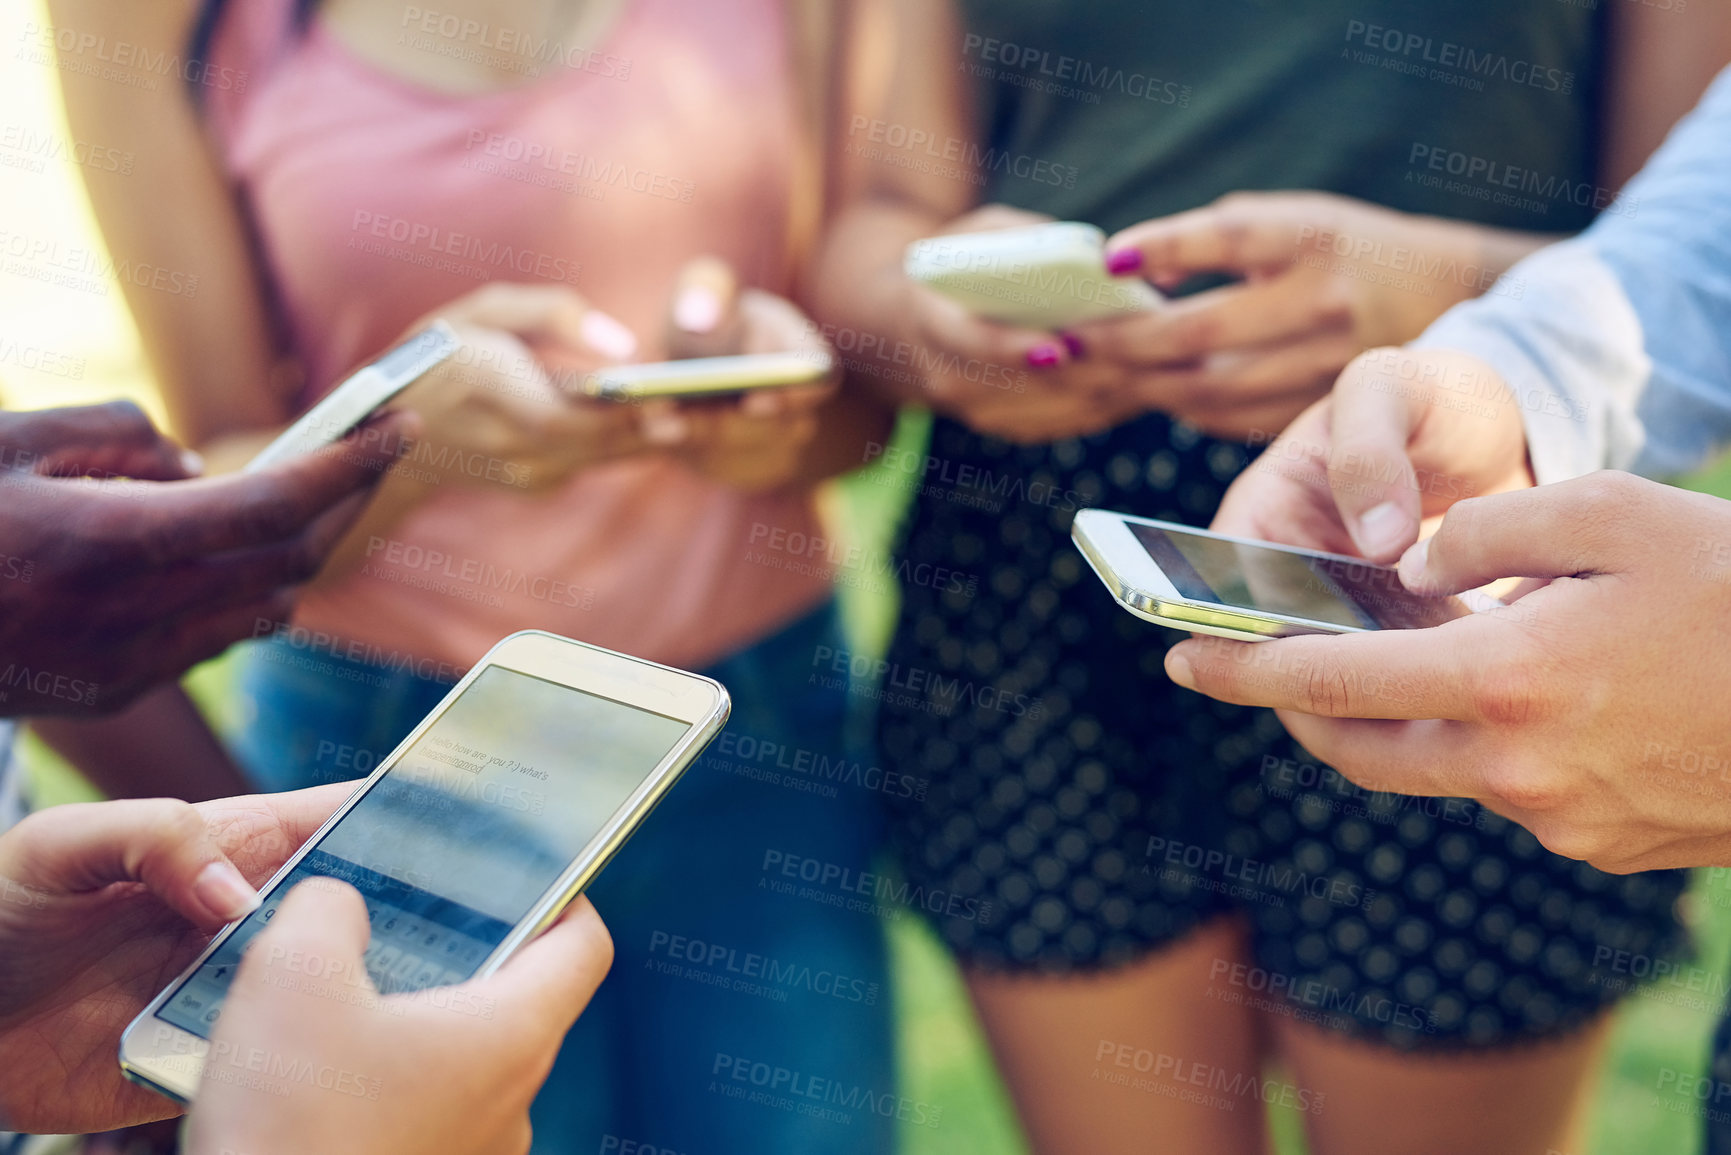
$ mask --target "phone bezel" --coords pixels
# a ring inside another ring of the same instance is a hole
[[[455,353],[461,346],[460,338],[447,322],[440,320],[410,336],[347,377],[316,402],[245,465],[244,472],[256,472],[334,444],[398,394]],[[398,370],[388,373],[379,366],[399,354],[413,350],[420,345],[419,355]]]
[[[1096,509],[1082,509],[1072,525],[1072,539],[1116,599],[1135,615],[1169,627],[1237,640],[1258,641],[1307,634],[1343,634],[1372,632],[1364,628],[1265,611],[1245,609],[1184,597],[1128,528],[1131,523],[1233,543],[1271,549],[1312,558],[1340,561],[1359,566],[1372,566],[1366,560],[1199,529],[1171,522]]]
[[[641,782],[472,976],[479,979],[496,971],[516,950],[553,923],[601,869],[724,725],[732,706],[725,687],[709,678],[534,629],[511,634],[492,647],[261,888],[260,895],[267,896],[485,670],[494,665],[688,723],[687,732]],[[239,926],[241,919],[225,927],[137,1015],[120,1038],[119,1066],[127,1078],[187,1105],[193,1101],[210,1042],[155,1016],[165,1002]]]

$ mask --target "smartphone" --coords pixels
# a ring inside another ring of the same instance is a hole
[[[1166,299],[1140,276],[1114,277],[1104,268],[1104,231],[1083,222],[1054,222],[1010,229],[927,238],[911,244],[904,255],[904,272],[909,278],[959,302],[976,316],[1018,326],[1053,329],[1088,321],[1128,315],[1160,307]]]
[[[121,1038],[120,1066],[127,1077],[182,1103],[193,1102],[228,985],[249,943],[270,921],[295,883],[322,875],[353,884],[365,898],[372,926],[365,967],[380,993],[416,992],[490,974],[558,917],[617,851],[725,723],[731,706],[726,689],[710,679],[536,630],[510,635],[491,649],[261,890],[261,907],[219,933],[195,961],[142,1011]]]
[[[1079,510],[1072,528],[1073,540],[1114,597],[1131,613],[1155,623],[1190,632],[1250,641],[1307,634],[1336,634],[1436,626],[1473,612],[1460,598],[1419,596],[1404,588],[1395,569],[1358,559],[1223,535],[1166,522],[1094,509]]]
[[[246,465],[245,472],[255,472],[334,443],[413,382],[457,351],[461,342],[454,330],[443,321],[437,321],[346,378],[297,420]]]
[[[661,398],[676,400],[714,399],[760,390],[816,383],[828,377],[833,369],[833,361],[826,352],[782,352],[678,360],[656,363],[617,366],[588,376],[583,390],[591,396],[611,401],[632,402]]]

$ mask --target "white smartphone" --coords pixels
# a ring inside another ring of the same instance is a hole
[[[824,380],[833,371],[833,359],[823,352],[783,352],[677,360],[657,363],[622,365],[588,375],[583,390],[591,396],[611,401],[632,402],[660,398],[679,400],[714,399],[753,391],[815,383]]]
[[[209,1038],[246,945],[270,922],[289,890],[303,879],[325,876],[351,883],[365,896],[372,935],[364,956],[367,973],[381,993],[415,992],[490,974],[558,917],[619,849],[726,721],[731,706],[726,689],[713,680],[546,633],[527,631],[511,635],[492,648],[261,890],[261,907],[219,933],[195,961],[136,1017],[120,1041],[120,1065],[127,1077],[183,1103],[193,1102],[211,1049]]]
[[[244,472],[254,472],[321,448],[339,440],[397,394],[454,353],[462,344],[452,327],[439,320],[355,372],[330,391],[248,463]]]
[[[1104,268],[1104,231],[1084,222],[1053,222],[1010,229],[927,238],[909,245],[903,262],[906,276],[960,302],[976,316],[1018,326],[1053,329],[1089,321],[1132,314],[1160,307],[1166,299],[1140,276],[1114,277]]]
[[[1308,634],[1333,634],[1435,626],[1473,612],[1460,598],[1416,596],[1402,585],[1396,570],[1360,559],[1227,536],[1176,524],[1095,509],[1083,509],[1075,517],[1071,536],[1094,570],[1125,609],[1149,621],[1185,631],[1248,641]]]

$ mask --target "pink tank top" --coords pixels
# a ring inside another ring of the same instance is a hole
[[[217,39],[217,57],[248,74],[244,92],[213,91],[210,112],[225,159],[259,232],[265,265],[292,344],[309,371],[308,405],[422,314],[491,280],[566,283],[640,334],[642,360],[656,360],[669,285],[685,260],[710,252],[731,261],[747,284],[782,293],[794,104],[780,0],[631,0],[602,44],[579,46],[407,18],[402,34],[429,51],[511,53],[522,60],[523,86],[476,96],[447,96],[385,74],[356,57],[315,21],[303,38],[291,35],[284,0],[237,0]],[[507,632],[539,627],[678,666],[700,666],[762,637],[822,602],[830,583],[808,566],[778,566],[763,541],[811,540],[817,528],[811,493],[749,497],[711,482],[664,456],[589,468],[547,494],[446,488],[369,546],[364,569],[302,602],[298,623],[382,648],[466,666]]]

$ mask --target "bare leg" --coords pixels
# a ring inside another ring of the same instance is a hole
[[[1586,1149],[1581,1134],[1584,1101],[1608,1035],[1609,1015],[1590,1027],[1554,1041],[1514,1045],[1504,1050],[1445,1056],[1407,1055],[1375,1044],[1348,1040],[1316,1027],[1283,1018],[1272,1019],[1276,1047],[1299,1086],[1325,1093],[1324,1109],[1306,1118],[1313,1155],[1430,1155],[1459,1152],[1475,1155],[1545,1155],[1549,1151],[1577,1152]]]
[[[1263,1106],[1255,1097],[1219,1087],[1240,1076],[1239,1086],[1261,1071],[1260,1016],[1210,994],[1209,975],[1215,967],[1245,961],[1247,936],[1240,921],[1228,918],[1215,921],[1145,960],[1096,977],[1060,978],[968,974],[970,991],[1034,1150],[1042,1155],[1081,1152],[1097,1155],[1253,1155],[1265,1149]]]

